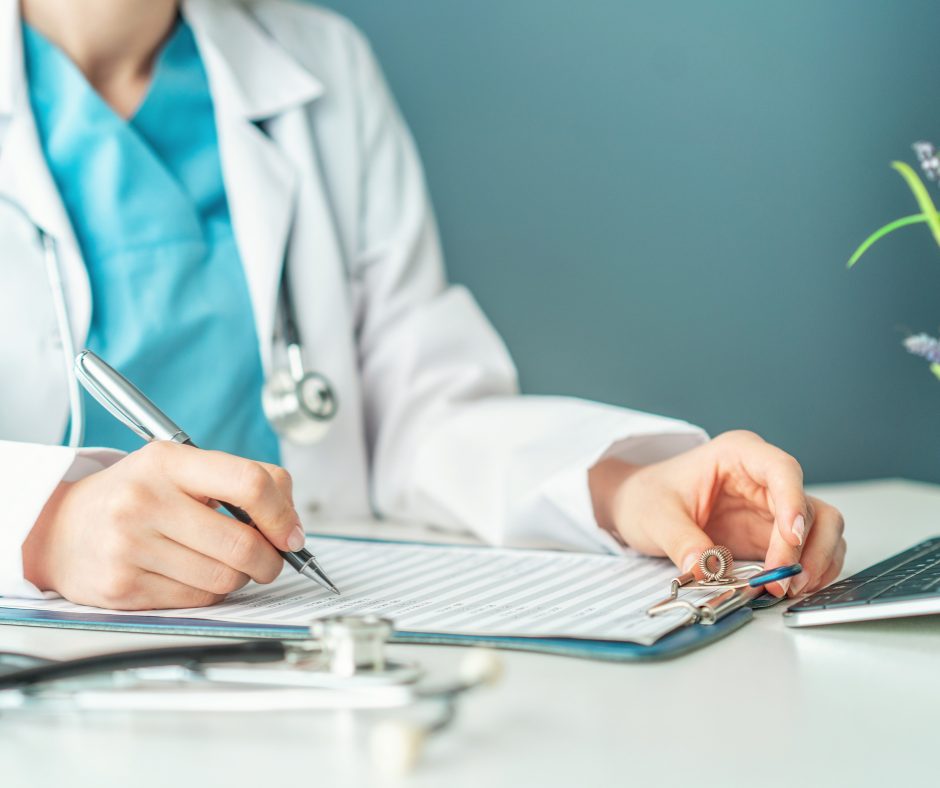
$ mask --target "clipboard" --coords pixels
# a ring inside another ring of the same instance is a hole
[[[729,577],[718,584],[727,587],[728,592],[697,606],[679,598],[679,589],[698,587],[694,575],[688,573],[671,580],[670,597],[651,607],[648,612],[667,605],[686,606],[693,614],[686,625],[680,625],[650,645],[621,641],[556,637],[526,637],[395,631],[389,642],[440,645],[479,646],[619,662],[648,662],[674,658],[706,646],[736,631],[752,618],[752,609],[775,604],[781,600],[768,594],[762,594],[762,588],[742,589],[741,584],[747,585],[747,578]],[[54,611],[0,606],[0,624],[118,632],[215,637],[297,640],[310,638],[309,629],[306,625],[263,623],[145,615]],[[730,551],[722,575],[731,567]],[[739,567],[738,572],[762,567]]]

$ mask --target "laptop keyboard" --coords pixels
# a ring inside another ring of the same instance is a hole
[[[850,577],[826,587],[791,606],[790,611],[830,609],[877,604],[930,597],[940,597],[940,536],[926,541]]]

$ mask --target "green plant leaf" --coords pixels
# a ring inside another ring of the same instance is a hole
[[[940,216],[925,186],[915,171],[904,162],[894,161],[890,165],[902,175],[915,197],[922,212],[926,217],[929,226],[936,242],[940,247]]]
[[[916,223],[928,221],[928,217],[921,213],[896,220],[882,227],[866,239],[854,253],[847,264],[847,268],[851,268],[854,264],[868,248],[883,236],[900,227]]]

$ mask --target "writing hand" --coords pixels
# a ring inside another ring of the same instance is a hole
[[[283,569],[283,560],[274,547],[290,551],[303,547],[303,531],[293,506],[291,477],[283,468],[170,442],[154,442],[134,452],[108,468],[76,482],[60,484],[44,508],[23,546],[24,576],[42,590],[53,590],[75,603],[128,610],[209,606],[248,582],[271,583]],[[221,499],[249,511],[258,530],[214,510]]]

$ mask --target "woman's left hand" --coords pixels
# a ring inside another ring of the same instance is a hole
[[[767,586],[767,590],[778,596],[811,592],[834,581],[842,569],[846,548],[843,517],[834,507],[804,494],[802,471],[796,460],[751,432],[738,431],[722,434],[700,447],[670,459],[647,466],[636,466],[614,459],[602,460],[589,471],[589,478],[596,518],[602,527],[619,532],[625,542],[643,553],[668,556],[683,572],[694,568],[702,551],[717,543],[728,547],[736,559],[761,560],[769,568],[801,562],[802,574]]]

